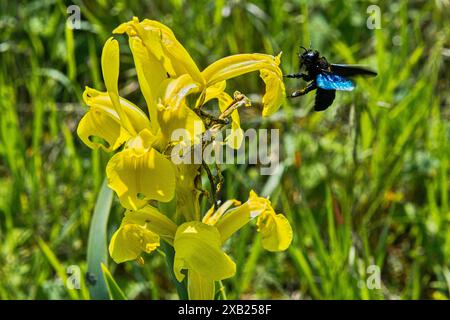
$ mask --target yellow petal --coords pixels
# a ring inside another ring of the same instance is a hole
[[[170,108],[162,110],[158,112],[158,118],[161,125],[161,131],[163,138],[166,142],[170,141],[175,142],[183,141],[188,145],[199,142],[200,136],[205,130],[203,122],[196,113],[185,105],[181,105],[179,108],[175,109]]]
[[[135,211],[127,211],[123,220],[122,224],[137,224],[145,227],[165,240],[170,244],[173,245],[173,241],[176,233],[177,226],[172,220],[152,206],[148,205],[139,210]]]
[[[106,88],[111,100],[113,106],[120,119],[122,126],[132,135],[137,133],[131,125],[127,116],[123,109],[121,108],[119,94],[118,89],[119,67],[119,46],[117,41],[111,37],[106,42],[103,48],[101,60],[102,70]]]
[[[188,292],[189,300],[214,300],[215,290],[215,282],[203,277],[198,273],[192,270],[188,271]]]
[[[269,69],[263,69],[259,72],[261,77],[265,83],[266,87],[266,92],[264,96],[262,101],[263,105],[263,111],[262,115],[265,117],[270,115],[277,111],[284,101],[286,93],[285,92],[285,88],[283,80],[282,75]],[[275,58],[279,60],[279,56]]]
[[[105,92],[101,92],[92,88],[86,87],[83,96],[84,101],[91,108],[81,120],[77,128],[77,132],[83,142],[90,147],[94,149],[101,147],[105,150],[109,152],[116,149],[125,141],[130,137],[127,131],[121,125],[119,117],[113,106],[109,95]],[[121,107],[127,115],[136,131],[140,131],[149,127],[150,123],[144,112],[134,104],[124,98],[120,98],[120,103]],[[93,141],[93,137],[98,137],[104,140],[107,145]]]
[[[140,256],[142,252],[150,253],[160,245],[159,236],[146,228],[146,227],[138,224],[128,223],[123,221],[119,229],[114,234],[110,242],[109,249],[110,255],[116,263],[120,263],[131,260],[135,260]]]
[[[205,103],[213,99],[216,99],[226,88],[226,81],[220,81],[213,85],[207,87],[205,91],[204,103]]]
[[[142,130],[150,127],[150,123],[148,118],[144,112],[137,106],[128,100],[124,98],[120,97],[120,102],[121,108],[125,113],[130,121],[134,129],[138,132]],[[114,109],[110,98],[107,92],[103,92],[87,87],[86,87],[83,94],[83,98],[86,104],[91,107],[102,107],[106,109],[110,112],[114,114],[118,119],[118,116]]]
[[[276,214],[269,200],[259,196],[253,191],[251,191],[248,201],[242,205],[228,211],[224,215],[215,225],[221,235],[221,241],[224,242],[235,232],[241,228],[251,220],[257,217],[257,222],[258,230],[262,235],[262,243],[264,248],[270,251],[282,251],[288,248],[292,240],[293,233],[290,225],[287,219],[282,214]]]
[[[118,93],[119,63],[120,65],[119,57],[120,53],[119,50],[119,46],[118,41],[111,37],[105,42],[102,52],[101,63],[102,67],[102,71],[106,87],[108,92],[114,92]]]
[[[112,32],[115,33],[128,33],[129,36],[139,37],[147,49],[151,52],[159,59],[166,70],[172,78],[176,78],[184,74],[189,74],[194,80],[202,85],[204,84],[204,80],[197,66],[185,48],[180,44],[171,30],[171,29],[159,22],[146,19],[141,22],[135,16],[132,21],[126,23],[121,25]],[[161,45],[156,47],[151,41],[157,37],[160,39]]]
[[[111,152],[119,147],[130,137],[128,133],[120,124],[117,114],[114,115],[102,108],[93,107],[83,117],[78,124],[77,133],[81,140],[89,147],[93,149],[101,148],[108,152]]]
[[[239,76],[243,74],[255,71],[261,71],[261,75],[266,84],[266,93],[263,98],[263,115],[267,116],[276,111],[284,100],[285,92],[283,81],[282,72],[279,67],[280,59],[280,55],[276,57],[269,55],[254,53],[256,54],[241,54],[229,56],[221,59],[213,63],[205,69],[202,73],[206,81],[206,86],[208,87],[231,78]]]
[[[293,236],[293,232],[291,227],[288,221],[284,215],[280,214],[273,214],[275,213],[265,216],[260,216],[257,223],[258,227],[258,231],[260,231],[262,235],[262,244],[265,249],[269,251],[283,251],[288,248],[292,241]]]
[[[167,141],[177,142],[178,140],[172,138],[172,136],[178,136],[180,140],[181,133],[185,133],[182,135],[190,140],[184,142],[188,144],[199,142],[199,137],[205,130],[203,122],[199,116],[191,109],[187,107],[185,100],[187,95],[198,91],[199,85],[193,81],[189,75],[186,74],[176,79],[168,81],[166,89],[165,88],[164,98],[158,108],[158,121],[160,124],[163,137]],[[183,132],[177,131],[178,130],[183,130]]]
[[[244,133],[240,125],[240,119],[239,114],[237,109],[231,113],[231,132],[225,139],[225,141],[230,148],[239,149],[244,137]],[[227,93],[223,92],[218,96],[219,106],[222,113],[232,104],[233,100]]]
[[[164,96],[162,104],[167,107],[175,109],[179,107],[189,94],[197,92],[200,90],[200,85],[191,78],[189,74],[184,74],[178,78],[173,80],[168,81],[165,89]]]
[[[203,223],[211,225],[215,225],[219,220],[231,206],[235,206],[241,204],[237,201],[233,199],[234,200],[228,200],[223,203],[217,210],[214,210],[216,206],[212,206],[205,215],[202,220]]]
[[[241,205],[226,212],[221,219],[219,219],[215,225],[219,231],[221,235],[221,241],[224,242],[233,234],[245,225],[250,221],[255,218],[262,214],[267,208],[270,203],[267,199],[260,197],[253,191],[251,191],[248,201]]]
[[[127,209],[136,210],[146,205],[150,199],[165,202],[169,201],[174,197],[175,181],[175,177],[174,168],[171,162],[153,148],[142,153],[142,149],[127,148],[112,157],[109,162],[106,169],[109,185],[117,194],[122,205]]]
[[[195,271],[200,276],[210,281],[216,281],[231,277],[236,273],[236,266],[229,256],[224,253],[221,248],[221,241],[219,232],[216,228],[198,221],[193,221],[185,223],[178,227],[175,237],[174,246],[175,251],[174,268],[174,272],[177,279],[180,283],[184,279],[184,275],[181,270]]]
[[[179,216],[184,217],[185,221],[200,220],[200,212],[199,197],[201,193],[197,187],[197,181],[199,174],[200,164],[176,164],[176,211]]]
[[[143,44],[141,39],[134,37],[130,37],[129,43],[133,56],[140,87],[146,102],[150,117],[152,126],[152,132],[155,133],[159,130],[159,126],[156,115],[157,110],[158,94],[160,90],[160,87],[164,80],[167,79],[167,75],[161,63],[154,55],[149,52]]]

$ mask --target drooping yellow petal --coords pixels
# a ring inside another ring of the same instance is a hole
[[[241,205],[226,212],[221,219],[219,219],[215,225],[219,231],[221,235],[221,241],[224,242],[233,234],[253,219],[264,213],[267,209],[270,203],[267,199],[257,196],[255,192],[251,191],[248,201]]]
[[[215,284],[214,280],[211,280],[203,277],[197,272],[193,270],[189,270],[188,275],[188,287],[187,285],[189,300],[214,300],[215,290]]]
[[[264,96],[262,101],[263,105],[263,117],[268,116],[272,114],[277,111],[284,101],[286,93],[285,92],[285,88],[282,76],[279,72],[275,72],[270,69],[263,69],[259,72],[261,77],[265,83],[266,87],[266,92]],[[280,55],[276,57],[277,65],[279,64],[279,59]]]
[[[253,191],[251,191],[248,201],[242,205],[228,211],[224,215],[215,225],[221,235],[221,241],[224,242],[235,232],[241,228],[252,219],[257,218],[258,231],[262,233],[262,244],[265,249],[269,251],[282,251],[288,248],[292,240],[293,234],[292,229],[287,219],[282,214],[276,214],[269,200],[259,196]]]
[[[169,244],[173,245],[173,241],[176,233],[177,225],[168,217],[160,212],[152,206],[148,205],[137,211],[127,211],[123,219],[122,224],[137,224],[145,227],[154,233],[159,235],[162,239],[166,240]]]
[[[138,18],[134,17],[133,20],[123,24],[116,28],[113,33],[126,33],[130,36],[139,37],[147,49],[154,54],[156,58],[160,60],[164,68],[171,78],[176,78],[184,74],[189,74],[194,80],[202,85],[204,84],[204,80],[197,66],[187,51],[178,41],[172,31],[168,27],[157,21],[145,19],[141,22],[139,22]],[[157,37],[160,39],[161,45],[156,47],[151,41]]]
[[[221,59],[208,66],[202,73],[206,81],[206,86],[208,87],[231,78],[239,76],[243,74],[255,71],[260,71],[263,79],[266,85],[266,92],[263,98],[263,115],[268,116],[277,110],[283,101],[285,95],[285,91],[283,81],[282,72],[279,67],[280,59],[280,55],[276,57],[270,55],[253,53],[255,54],[241,54],[229,56]]]
[[[254,53],[252,54],[238,54],[225,57],[216,61],[203,70],[201,74],[205,77],[207,87],[214,85],[219,82],[223,81],[251,72],[260,70],[266,68],[270,68],[274,69],[276,66],[275,57],[263,54]]]
[[[150,123],[148,118],[144,112],[137,106],[128,100],[124,98],[120,97],[120,102],[121,108],[127,116],[131,123],[134,129],[139,132],[150,127]],[[113,106],[110,98],[107,92],[103,92],[96,90],[92,88],[86,87],[83,94],[83,98],[86,104],[91,107],[101,107],[105,109],[112,113],[118,118],[118,116]]]
[[[120,263],[131,260],[137,259],[141,254],[143,252],[149,253],[156,249],[160,244],[159,236],[155,233],[149,230],[144,226],[139,224],[127,223],[123,221],[119,229],[114,234],[110,242],[109,249],[110,255],[116,263]]]
[[[86,87],[83,96],[84,102],[91,108],[81,120],[78,126],[77,132],[83,142],[90,147],[94,149],[100,147],[109,152],[116,149],[125,141],[130,137],[127,131],[121,126],[119,117],[112,104],[109,95],[105,92],[101,92],[92,88]],[[120,103],[121,107],[129,118],[132,125],[136,131],[140,131],[149,127],[150,123],[144,112],[131,102],[125,99],[120,97]],[[107,145],[91,140],[95,137],[103,139]]]
[[[109,247],[109,251],[111,256],[116,263],[119,263],[130,260],[134,260],[140,257],[142,252],[148,253],[156,249],[160,243],[160,238],[166,240],[169,244],[173,245],[173,241],[177,227],[175,223],[155,208],[151,206],[147,206],[137,211],[127,211],[124,218],[122,220],[120,228],[116,231],[111,240]]]
[[[175,251],[174,266],[174,271],[176,278],[180,283],[185,277],[181,270],[195,271],[201,277],[211,281],[216,281],[231,277],[236,273],[236,266],[229,256],[224,253],[221,248],[221,241],[219,231],[213,226],[207,225],[198,221],[194,221],[185,223],[178,227],[175,237],[174,246]]]
[[[174,197],[175,181],[175,177],[174,168],[171,162],[153,148],[148,149],[143,146],[127,148],[113,156],[109,161],[106,169],[109,185],[117,194],[122,205],[127,209],[136,210],[146,205],[150,199],[165,202],[169,201]],[[133,141],[132,144],[140,145]]]
[[[105,84],[108,94],[109,95],[113,106],[120,119],[122,125],[131,135],[135,135],[136,132],[132,126],[126,114],[120,105],[120,101],[118,89],[119,67],[120,62],[119,59],[119,45],[117,41],[111,37],[106,42],[103,48],[101,60],[102,71]]]
[[[292,241],[293,236],[293,232],[291,227],[288,221],[284,215],[280,214],[275,214],[274,212],[269,214],[260,216],[257,221],[258,231],[260,231],[262,235],[262,245],[266,250],[274,252],[279,251],[283,251],[287,249]]]
[[[120,121],[117,115],[114,115],[102,108],[91,108],[83,117],[80,121],[77,128],[77,133],[81,140],[89,147],[93,149],[101,148],[108,152],[111,152],[119,147],[130,137],[128,132],[120,125]]]

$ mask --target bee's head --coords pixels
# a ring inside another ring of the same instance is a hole
[[[307,69],[310,66],[314,65],[320,57],[320,53],[317,50],[307,49],[303,47],[301,47],[304,51],[303,53],[299,53],[299,56],[300,68],[304,65],[305,65]]]

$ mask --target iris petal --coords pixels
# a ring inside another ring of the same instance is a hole
[[[83,142],[90,147],[94,149],[101,147],[108,152],[115,150],[130,137],[127,131],[121,126],[120,119],[112,104],[110,97],[106,92],[101,92],[92,88],[86,87],[83,96],[84,101],[91,108],[81,120],[77,128],[77,132]],[[135,105],[124,98],[120,98],[120,105],[130,120],[132,125],[137,132],[149,127],[149,121],[145,114]],[[92,140],[93,137],[98,137],[104,140],[106,144],[97,142]]]
[[[114,115],[102,108],[91,108],[83,117],[78,124],[77,133],[81,140],[89,147],[93,149],[101,148],[108,152],[110,152],[116,149],[126,141],[129,137],[128,132],[121,127],[117,114]],[[95,139],[100,137],[101,141]]]
[[[106,170],[110,187],[116,192],[122,205],[127,209],[136,210],[147,204],[149,200],[155,200],[165,202],[169,201],[174,197],[175,181],[175,177],[174,168],[171,162],[153,148],[147,151],[137,150],[133,148],[127,148],[112,157],[108,163]]]
[[[120,64],[119,59],[120,52],[119,51],[119,45],[117,41],[111,37],[106,42],[103,48],[101,60],[102,71],[105,84],[108,94],[111,100],[113,106],[120,119],[122,126],[131,134],[136,134],[136,132],[130,123],[129,119],[124,111],[121,107],[118,89],[119,67]]]
[[[141,225],[129,223],[122,223],[121,227],[115,232],[110,242],[109,249],[110,255],[116,263],[120,263],[131,260],[137,259],[141,254],[143,252],[149,253],[156,249],[160,244],[159,236]]]
[[[282,79],[282,76],[278,70],[274,71],[270,69],[263,69],[259,72],[261,77],[265,83],[266,87],[266,92],[263,97],[262,104],[263,102],[263,111],[262,115],[265,117],[270,115],[277,111],[284,101],[286,93],[284,83]],[[279,64],[279,55],[275,58],[277,65]]]
[[[152,132],[155,133],[158,131],[159,127],[156,114],[157,110],[158,94],[162,83],[167,77],[166,72],[161,63],[157,60],[155,56],[148,52],[141,39],[134,37],[130,37],[129,44],[133,55],[140,88],[145,99],[151,120]]]
[[[224,253],[221,248],[221,243],[219,231],[214,227],[198,221],[193,221],[185,223],[178,227],[175,237],[174,246],[175,251],[174,268],[174,272],[177,279],[180,283],[184,278],[183,270],[194,271],[202,277],[211,281],[216,281],[231,277],[236,273],[236,266],[229,256]]]
[[[257,218],[258,231],[262,233],[262,244],[265,249],[269,251],[282,251],[288,248],[292,240],[293,234],[292,229],[287,219],[282,214],[276,214],[269,200],[259,196],[253,191],[251,191],[248,201],[241,205],[228,211],[224,215],[214,226],[219,230],[221,237],[221,241],[224,242],[233,234],[254,218]]]
[[[291,227],[288,221],[284,215],[280,214],[274,214],[264,218],[258,219],[257,226],[258,224],[258,231],[260,231],[262,235],[262,244],[265,249],[273,252],[286,250],[292,242],[293,232]]]
[[[173,244],[173,239],[174,239],[177,226],[172,220],[165,215],[160,212],[155,208],[148,205],[139,210],[135,211],[127,211],[123,219],[123,223],[130,224],[134,224],[145,225],[147,229],[157,234],[162,238],[171,244]]]
[[[270,55],[260,54],[255,53],[253,54],[241,54],[229,56],[221,59],[208,66],[202,73],[205,78],[207,87],[212,86],[220,82],[251,72],[259,70],[266,85],[266,92],[263,98],[263,115],[268,116],[277,110],[283,102],[285,95],[285,90],[283,82],[282,72],[279,67],[280,61],[280,55],[275,57]]]
[[[192,109],[188,108],[185,101],[187,96],[192,93],[198,91],[199,85],[193,81],[189,75],[186,74],[176,79],[168,81],[165,89],[164,96],[159,106],[158,115],[158,120],[161,126],[161,131],[166,141],[174,141],[171,136],[179,136],[184,133],[182,136],[189,138],[189,143],[198,142],[198,136],[202,134],[205,130],[203,121],[201,119]],[[183,132],[177,132],[177,130],[183,130]]]
[[[190,300],[213,300],[215,292],[215,281],[202,277],[199,273],[189,269],[188,276],[188,295]]]
[[[197,66],[187,51],[176,38],[172,31],[168,27],[157,21],[145,19],[141,22],[139,22],[138,18],[134,17],[131,21],[121,25],[112,32],[115,33],[128,33],[129,36],[135,36],[140,38],[148,50],[152,52],[158,58],[159,58],[164,67],[164,68],[171,78],[176,78],[184,74],[188,74],[198,83],[203,84],[204,80]],[[157,36],[161,42],[161,46],[153,46],[150,39],[155,39]]]

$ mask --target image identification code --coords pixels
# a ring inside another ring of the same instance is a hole
[[[190,306],[188,304],[179,307],[178,312],[179,315],[202,315],[208,318],[212,315],[216,314],[227,315],[268,315],[272,309],[270,304],[223,304],[220,308],[211,306]]]

